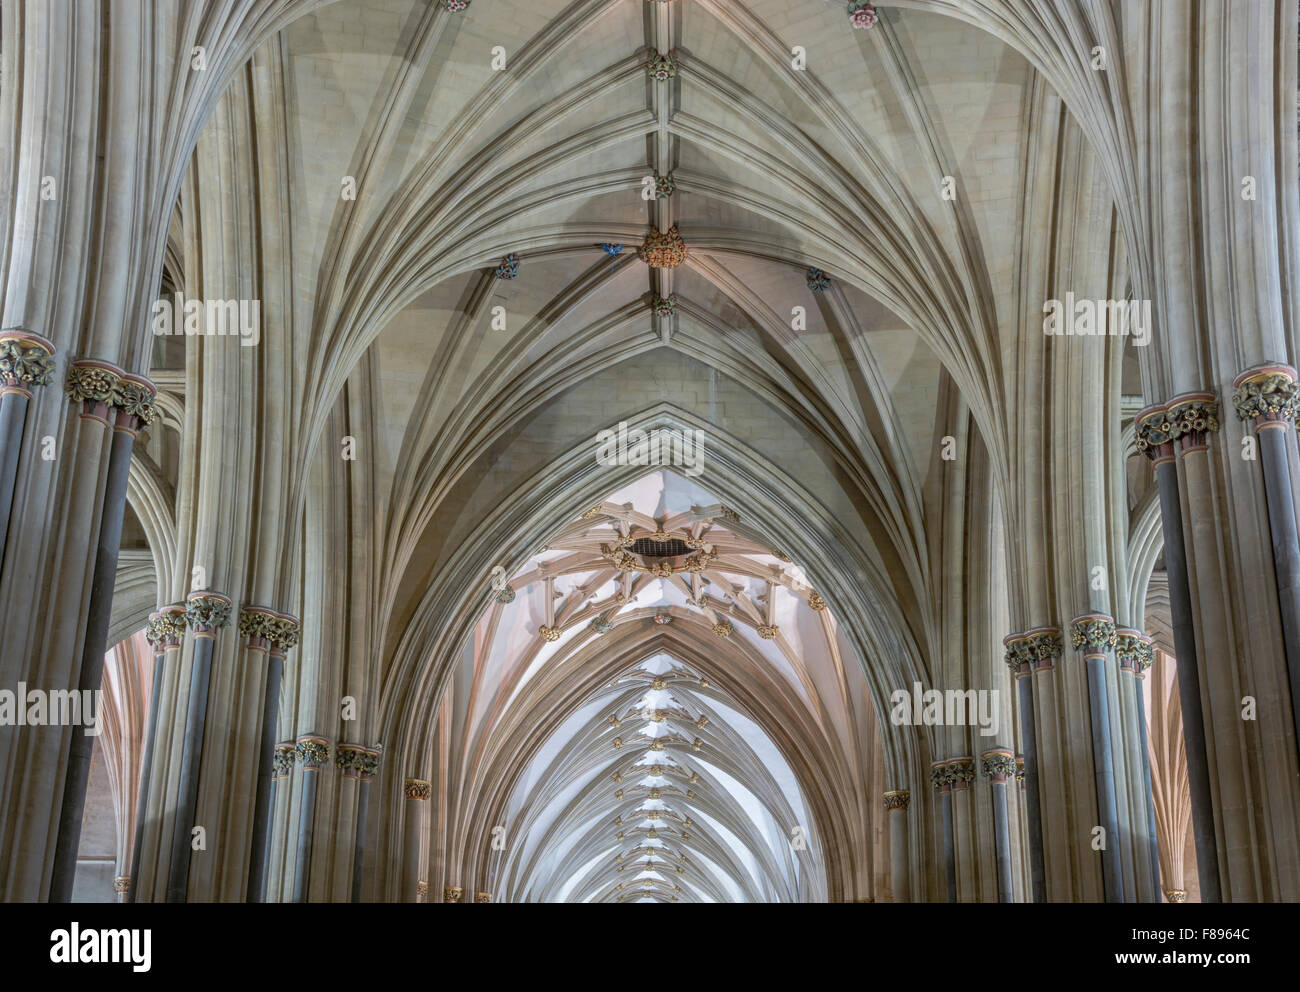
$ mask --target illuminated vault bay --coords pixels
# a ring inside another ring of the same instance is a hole
[[[839,636],[832,609],[807,583],[801,569],[746,526],[743,518],[679,475],[660,470],[612,494],[566,525],[497,591],[438,709],[431,809],[447,811],[434,830],[433,883],[513,901],[761,902],[888,898],[888,848],[878,801],[884,774],[878,732],[859,663]],[[857,858],[838,858],[824,838],[852,838],[835,849],[858,851]]]

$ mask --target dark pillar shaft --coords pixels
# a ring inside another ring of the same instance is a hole
[[[1155,469],[1161,509],[1165,564],[1169,590],[1172,631],[1177,655],[1176,664],[1199,880],[1202,902],[1221,902],[1216,840],[1198,668],[1198,658],[1193,627],[1191,602],[1175,461],[1170,457],[1157,462]]]
[[[1019,666],[1025,670],[1017,673],[1016,678],[1020,706],[1021,742],[1023,751],[1026,806],[1026,823],[1028,836],[1031,876],[1031,901],[1038,903],[1046,902],[1045,876],[1041,813],[1039,794],[1039,780],[1032,678],[1029,664]]]
[[[954,830],[951,786],[947,783],[941,787],[940,794],[941,818],[942,825],[944,865],[947,895],[947,901],[953,903],[957,902],[957,891]]]
[[[185,902],[187,895],[192,836],[196,809],[214,638],[211,634],[195,633],[193,660],[180,774],[178,807],[174,820],[167,898],[168,903]]]
[[[0,332],[0,368],[5,369],[0,379],[0,573],[3,572],[4,555],[16,484],[27,411],[32,396],[31,387],[48,385],[53,377],[55,367],[54,344],[19,327]]]
[[[366,846],[366,833],[370,795],[371,774],[363,773],[360,777],[357,795],[358,812],[354,851],[353,870],[351,893],[351,901],[356,903],[361,901],[361,897]]]
[[[259,751],[252,839],[247,890],[247,902],[265,902],[266,869],[269,850],[269,830],[272,805],[272,786],[274,755],[276,743],[280,689],[284,660],[283,648],[272,647],[268,656],[262,723],[262,732]]]
[[[137,421],[118,409],[111,445],[104,501],[89,599],[78,686],[84,701],[88,692],[98,694],[101,686],[107,635],[110,622],[131,456]],[[59,825],[54,854],[50,898],[51,902],[69,902],[72,897],[86,793],[95,738],[86,734],[82,728],[73,728],[64,784]]]
[[[1291,422],[1285,420],[1278,423],[1260,423],[1256,432],[1262,463],[1281,623],[1296,739],[1300,743],[1300,537],[1298,537],[1285,432],[1293,429]]]

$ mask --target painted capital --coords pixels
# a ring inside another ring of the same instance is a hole
[[[426,801],[430,798],[431,792],[431,784],[427,781],[416,779],[406,779],[404,782],[404,793],[407,800]]]
[[[1186,890],[1178,889],[1173,889],[1169,890],[1165,890],[1165,896],[1170,903],[1185,903],[1187,895]]]
[[[970,783],[974,781],[976,776],[976,767],[974,758],[967,757],[952,759],[949,763],[952,788],[957,791],[966,789]]]
[[[446,886],[444,889],[444,895],[443,899],[444,903],[461,903],[463,900],[464,891],[462,887],[458,886]]]
[[[1008,776],[1015,775],[1017,771],[1016,760],[1012,751],[1008,748],[999,747],[982,752],[980,756],[981,769],[986,777],[994,784],[1005,784]]]
[[[239,612],[237,627],[239,635],[247,639],[249,648],[266,650],[270,647],[275,629],[274,625],[279,615],[275,611],[260,607],[242,607]]]
[[[93,360],[80,360],[69,365],[64,391],[72,401],[81,403],[81,418],[95,420],[110,427],[110,409],[117,405],[117,399],[121,394],[124,371],[109,363]]]
[[[1028,647],[1025,633],[1007,635],[1003,640],[1005,648],[1004,659],[1014,677],[1022,677],[1030,674],[1032,664],[1034,659]]]
[[[417,899],[423,901],[427,900],[429,889],[428,881],[420,880],[417,883]]]
[[[559,640],[561,636],[561,632],[560,628],[546,625],[539,626],[539,634],[546,642],[555,642]]]
[[[292,741],[276,743],[273,755],[273,779],[283,779],[290,776],[298,754],[296,743]]]
[[[655,228],[651,228],[638,252],[638,256],[651,268],[672,268],[680,265],[687,258],[688,250],[677,226],[673,225],[664,233]]]
[[[376,773],[379,765],[380,751],[353,744],[340,744],[336,747],[335,756],[336,764],[342,769],[346,778],[358,778],[363,781],[369,781]]]
[[[31,387],[48,385],[54,374],[56,363],[54,358],[55,346],[44,338],[20,329],[15,328],[0,331],[0,396],[10,391],[29,397]]]
[[[1296,383],[1297,371],[1287,364],[1257,366],[1240,374],[1234,381],[1233,405],[1241,422],[1253,421],[1257,430],[1270,429],[1289,429],[1293,427],[1300,411],[1300,384]]]
[[[1209,434],[1219,430],[1219,403],[1212,393],[1190,393],[1181,395],[1169,401],[1166,415],[1169,422],[1179,455],[1207,449]]]
[[[180,604],[174,604],[150,615],[149,620],[145,628],[146,638],[154,648],[155,654],[162,654],[169,648],[177,647],[182,641],[186,627],[186,608]]]
[[[653,79],[660,81],[665,81],[676,76],[679,66],[674,50],[666,53],[652,52],[647,67],[648,75]]]
[[[140,428],[153,422],[156,418],[155,402],[158,388],[149,380],[129,373],[123,373],[120,378],[115,405],[116,409],[115,430],[126,432],[134,436]]]
[[[953,783],[952,772],[948,761],[932,762],[931,769],[931,780],[933,787],[941,793],[950,792]]]
[[[887,812],[894,810],[908,811],[910,803],[910,790],[903,789],[887,791],[883,795],[883,809]]]
[[[820,612],[827,608],[827,602],[815,591],[810,593],[808,604],[812,610]]]
[[[318,771],[323,764],[327,764],[329,759],[329,743],[327,739],[311,735],[305,735],[297,739],[296,746],[299,757],[305,771]]]
[[[1064,650],[1063,636],[1059,627],[1039,627],[1024,632],[1020,637],[1024,650],[1027,651],[1035,671],[1052,669],[1056,660],[1062,657]]]
[[[492,901],[492,897],[490,893],[486,892],[477,892],[475,898],[475,902],[479,904],[490,904]]]
[[[1072,643],[1074,648],[1082,652],[1085,658],[1092,657],[1103,657],[1117,645],[1116,625],[1111,617],[1101,614],[1086,614],[1071,621]]]
[[[185,620],[196,635],[215,636],[216,631],[228,625],[230,620],[233,604],[230,598],[218,593],[202,591],[190,593],[185,602],[186,606]]]
[[[118,894],[122,894],[129,891],[130,883],[130,876],[115,876],[114,881],[114,892]]]
[[[1135,419],[1136,446],[1139,452],[1145,455],[1155,465],[1174,460],[1174,428],[1168,417],[1168,405],[1158,404],[1146,408],[1138,413]]]
[[[1151,662],[1146,658],[1152,643],[1151,639],[1138,630],[1127,628],[1117,628],[1115,652],[1122,670],[1134,673],[1144,672]]]
[[[1025,787],[1025,760],[1022,754],[1015,757],[1015,773],[1017,781],[1022,789]]]

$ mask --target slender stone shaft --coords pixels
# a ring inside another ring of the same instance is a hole
[[[1154,903],[1160,901],[1160,874],[1157,832],[1148,740],[1148,728],[1146,719],[1144,693],[1144,666],[1137,673],[1135,682],[1140,741],[1142,756],[1143,788],[1147,799],[1146,812],[1148,823],[1149,865]],[[1148,657],[1144,665],[1149,666],[1150,662]]]
[[[275,813],[281,783],[289,779],[297,757],[297,749],[295,741],[286,741],[274,744],[273,769],[270,792],[268,799],[270,811]],[[262,846],[262,863],[269,869],[272,863],[271,854],[274,845],[275,833],[274,829],[267,829]],[[265,889],[269,883],[271,874],[268,869],[264,875],[262,901],[269,900]],[[281,871],[281,888],[283,884],[283,871]]]
[[[889,824],[891,867],[891,886],[894,902],[911,902],[911,888],[909,868],[907,814],[910,803],[910,791],[905,789],[886,792],[883,797],[884,805]]]
[[[424,825],[423,811],[431,793],[430,782],[416,779],[406,779],[404,785],[406,804],[404,830],[401,893],[402,902],[419,902],[419,882],[421,837]]]
[[[1008,748],[993,748],[981,754],[982,767],[991,784],[998,890],[999,902],[1014,902],[1007,792],[1007,775],[1015,773],[1015,754]]]
[[[147,637],[154,646],[153,661],[154,666],[150,706],[138,799],[135,832],[131,852],[131,867],[125,901],[133,903],[137,900],[140,868],[148,807],[149,792],[155,754],[158,721],[165,669],[164,664],[167,648],[178,643],[184,629],[183,607],[178,615],[174,609],[151,614],[147,630]]]
[[[1108,654],[1116,641],[1116,628],[1112,618],[1101,614],[1089,614],[1072,620],[1073,644],[1083,653],[1087,675],[1094,771],[1098,811],[1104,833],[1101,854],[1105,897],[1108,902],[1124,902],[1124,892],[1120,850],[1119,824],[1105,666]]]
[[[188,702],[170,859],[167,892],[167,903],[183,902],[187,899],[189,870],[192,848],[192,836],[195,820],[213,650],[217,631],[229,622],[232,602],[226,597],[212,592],[196,592],[187,597],[187,621],[194,632],[191,681]]]
[[[1035,719],[1034,690],[1032,672],[1036,654],[1044,638],[1056,639],[1059,635],[1058,628],[1036,628],[1022,634],[1009,636],[1003,640],[1007,650],[1005,659],[1011,668],[1018,694],[1023,762],[1023,781],[1026,801],[1025,822],[1028,839],[1030,870],[1030,886],[1029,901],[1046,903],[1046,891],[1040,787],[1039,755]]]
[[[952,762],[943,761],[932,764],[932,781],[939,794],[942,851],[947,901],[957,902],[957,889],[952,801],[952,781],[950,775]]]
[[[83,641],[77,688],[84,700],[89,692],[97,699],[101,687],[107,636],[111,615],[132,450],[138,428],[149,418],[148,407],[156,391],[148,381],[113,370],[121,395],[131,395],[136,405],[119,407],[110,413],[114,421],[105,491]],[[58,830],[53,859],[50,901],[67,903],[72,897],[85,801],[95,738],[74,728],[69,749]],[[104,363],[78,363],[82,367],[112,369]]]
[[[1176,666],[1192,812],[1193,830],[1202,902],[1221,902],[1217,849],[1195,637],[1174,450],[1174,442],[1177,429],[1167,418],[1167,406],[1156,406],[1143,411],[1135,418],[1139,444],[1153,462],[1160,502],[1164,545],[1163,549],[1170,602],[1171,624],[1177,660]]]
[[[31,387],[48,384],[54,374],[54,345],[43,338],[18,329],[0,331],[0,573],[3,572],[4,554],[16,483],[27,410],[32,396]]]
[[[298,738],[297,744],[299,759],[303,768],[296,849],[293,900],[296,904],[306,902],[309,896],[316,795],[321,766],[328,761],[329,745],[327,740],[313,735]]]
[[[357,816],[350,898],[352,902],[361,902],[361,897],[366,847],[366,834],[370,793],[370,784],[377,769],[381,752],[378,746],[374,748],[351,748],[356,760],[349,762],[351,769],[344,774],[355,774],[358,780],[357,799]]]

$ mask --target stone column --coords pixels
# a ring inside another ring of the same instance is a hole
[[[239,633],[248,639],[247,648],[250,654],[266,656],[266,678],[263,701],[262,728],[259,747],[252,838],[246,898],[249,902],[265,901],[267,863],[269,854],[269,838],[272,804],[272,781],[278,723],[280,688],[286,651],[299,641],[300,622],[294,617],[264,608],[245,608],[240,612]]]
[[[910,803],[910,791],[905,789],[887,791],[883,797],[883,805],[889,826],[891,866],[891,886],[894,902],[911,902],[911,895],[909,871],[907,814]]]
[[[146,638],[154,649],[154,662],[150,709],[142,766],[135,831],[131,857],[131,870],[125,902],[135,902],[137,897],[136,882],[139,876],[154,758],[157,744],[157,729],[165,668],[164,664],[168,648],[178,648],[185,633],[184,607],[177,605],[150,615],[146,630]]]
[[[186,620],[193,632],[193,660],[180,771],[176,813],[174,822],[167,894],[167,903],[184,902],[187,896],[192,834],[197,801],[213,647],[217,632],[229,624],[233,602],[224,595],[205,591],[191,593],[186,600]]]
[[[932,762],[931,778],[934,788],[939,792],[940,836],[942,848],[942,863],[945,881],[947,902],[956,902],[957,892],[952,800],[951,795],[955,767],[948,761]]]
[[[1019,634],[1013,634],[1004,639],[1006,662],[1011,669],[1018,696],[1023,754],[1026,803],[1025,819],[1028,836],[1030,871],[1030,895],[1028,901],[1045,903],[1046,897],[1041,811],[1039,785],[1038,750],[1036,735],[1032,672],[1040,640],[1045,637],[1055,638],[1059,642],[1060,634],[1057,628],[1038,628]]]
[[[991,786],[999,902],[1013,902],[1011,850],[1007,794],[1007,776],[1016,773],[1016,761],[1012,749],[1003,747],[995,747],[980,754],[982,772],[989,778]]]
[[[293,901],[299,903],[308,901],[315,809],[315,802],[320,769],[329,759],[329,742],[324,738],[313,735],[306,735],[296,740],[298,757],[303,769],[296,850]]]
[[[274,744],[271,785],[268,801],[272,823],[266,834],[264,846],[263,863],[267,868],[265,873],[269,880],[272,863],[271,852],[275,843],[275,834],[274,823],[288,824],[287,803],[285,815],[279,818],[275,817],[281,783],[290,780],[297,757],[297,749],[295,741],[285,741]],[[282,896],[284,868],[282,860],[279,870],[278,885]]]
[[[1088,614],[1074,619],[1071,623],[1073,647],[1083,653],[1087,674],[1094,771],[1099,816],[1105,832],[1104,845],[1101,852],[1106,902],[1124,902],[1123,878],[1119,851],[1120,835],[1111,732],[1107,699],[1106,659],[1116,642],[1116,629],[1113,619],[1102,614]]]
[[[1285,365],[1266,365],[1247,370],[1234,379],[1234,407],[1242,422],[1254,424],[1263,476],[1277,590],[1296,739],[1300,745],[1300,549],[1287,444],[1287,436],[1294,432],[1300,405],[1300,387],[1295,369]]]
[[[127,374],[105,362],[81,361],[69,368],[67,394],[82,406],[81,417],[112,426],[112,439],[89,599],[85,613],[85,631],[78,671],[77,690],[83,694],[100,692],[115,582],[132,448],[138,429],[153,418],[153,401],[157,391],[147,380]],[[53,858],[49,901],[64,902],[71,901],[94,738],[84,733],[72,733],[65,771],[59,823]]]
[[[402,865],[402,902],[419,902],[420,845],[424,826],[422,812],[431,794],[431,786],[429,782],[417,779],[406,779],[404,783],[404,793],[406,800],[404,827],[404,849]]]
[[[1120,664],[1121,694],[1127,728],[1126,737],[1133,742],[1136,753],[1129,755],[1138,772],[1132,779],[1138,804],[1134,816],[1135,821],[1140,815],[1145,826],[1146,835],[1135,847],[1140,873],[1139,884],[1143,902],[1159,902],[1159,866],[1155,811],[1142,684],[1145,668],[1150,666],[1153,650],[1150,639],[1139,631],[1121,627],[1117,632],[1116,655]]]
[[[1015,759],[1020,833],[1020,838],[1026,838],[1020,846],[1020,858],[1024,892],[1024,901],[1029,902],[1034,901],[1031,885],[1032,871],[1028,838],[1027,811],[1026,763],[1023,755],[1017,755]]]
[[[1185,438],[1203,444],[1207,430],[1217,429],[1217,406],[1211,395],[1194,394],[1140,411],[1135,420],[1137,447],[1148,456],[1154,466],[1160,501],[1172,630],[1178,662],[1177,672],[1194,833],[1202,901],[1221,902],[1212,794],[1201,697],[1197,646],[1195,637],[1174,446]]]
[[[955,899],[960,901],[964,892],[967,899],[973,901],[979,898],[974,886],[974,848],[975,829],[971,787],[976,777],[976,760],[972,757],[963,756],[949,760],[950,794],[953,853]],[[958,838],[963,842],[959,847]]]
[[[0,330],[0,572],[3,572],[4,552],[15,487],[28,405],[32,397],[31,388],[50,384],[55,368],[55,346],[44,338],[19,329]]]
[[[336,750],[336,762],[343,771],[344,778],[357,779],[357,812],[350,900],[354,902],[360,902],[362,884],[369,797],[369,785],[377,771],[381,752],[379,748],[371,748],[350,744],[340,744]]]

